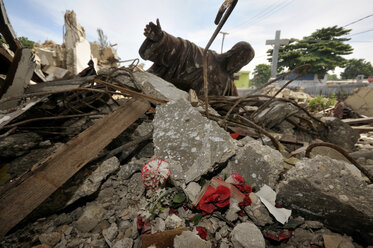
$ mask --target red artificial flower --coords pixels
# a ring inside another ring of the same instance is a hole
[[[230,135],[233,139],[237,139],[241,134],[242,133],[231,133]]]
[[[211,186],[208,187],[208,188],[199,202],[197,206],[197,208],[201,210],[205,213],[212,213],[215,209],[219,208],[223,208],[227,206],[229,206],[230,190],[230,189],[224,186],[220,185],[216,189]]]
[[[198,233],[198,234],[201,238],[202,239],[206,240],[207,236],[207,230],[205,228],[201,227],[196,227],[196,229]]]
[[[263,236],[267,238],[275,241],[280,242],[284,240],[288,240],[291,236],[292,237],[293,232],[291,231],[286,231],[279,233],[275,234],[277,233],[268,232],[263,234]]]
[[[241,209],[243,209],[247,206],[251,205],[252,202],[250,197],[249,196],[245,196],[245,199],[244,197],[243,201],[238,204]]]

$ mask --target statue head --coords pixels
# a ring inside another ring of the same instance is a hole
[[[221,56],[226,69],[228,73],[232,74],[238,72],[242,67],[246,65],[253,59],[255,54],[254,50],[248,42],[245,42],[241,41],[236,44],[228,51],[218,56]]]

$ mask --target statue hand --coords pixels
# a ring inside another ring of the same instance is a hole
[[[146,26],[144,30],[144,35],[151,40],[156,42],[161,40],[163,35],[163,34],[159,21],[159,19],[157,19],[157,25],[156,25],[152,22],[151,22],[148,24]]]

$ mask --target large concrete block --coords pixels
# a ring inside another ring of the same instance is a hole
[[[227,132],[218,126],[218,124],[204,117],[194,108],[187,102],[183,100],[175,101],[157,107],[155,117],[153,123],[154,128],[153,139],[156,157],[170,162],[171,166],[171,176],[176,180],[183,180],[187,183],[198,178],[206,173],[215,169],[219,163],[224,163],[229,158],[234,155],[235,146],[233,140]]]
[[[352,165],[344,162],[317,155],[315,158],[303,160],[297,163],[295,167],[289,170],[285,176],[285,180],[279,184],[277,199],[282,206],[292,208],[294,211],[302,216],[321,221],[331,229],[354,236],[358,240],[373,243],[373,194],[372,185],[367,184]]]

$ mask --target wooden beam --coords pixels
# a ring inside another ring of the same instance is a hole
[[[366,117],[368,118],[363,118],[347,119],[342,119],[342,120],[344,123],[352,125],[353,124],[368,124],[373,122],[373,117]]]
[[[146,112],[151,107],[147,101],[131,99],[126,103],[113,112],[96,123],[62,146],[49,156],[33,166],[34,169],[19,180],[0,197],[0,238],[3,236],[37,207],[55,191],[92,159],[115,138]]]
[[[0,0],[0,33],[1,33],[8,44],[11,50],[15,53],[18,49],[22,48],[22,46],[17,37],[9,20],[5,7],[3,0]]]

